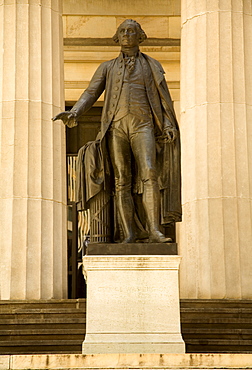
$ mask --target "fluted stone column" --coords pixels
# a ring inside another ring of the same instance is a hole
[[[181,121],[183,184],[183,204],[184,220],[179,229],[179,252],[182,257],[181,274],[181,298],[252,298],[252,210],[251,206],[252,188],[252,26],[252,4],[250,0],[182,0],[181,91]]]
[[[37,299],[66,298],[67,263],[66,258],[66,206],[65,165],[65,145],[64,128],[61,122],[52,123],[51,117],[64,108],[63,89],[63,45],[61,21],[61,0],[1,0],[0,5],[0,161],[0,198],[1,202],[0,215],[0,299]]]

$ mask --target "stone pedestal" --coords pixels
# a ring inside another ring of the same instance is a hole
[[[175,255],[88,255],[83,258],[83,270],[87,283],[87,312],[86,335],[82,350],[83,354],[98,353],[185,353],[185,346],[181,336],[178,281],[178,273],[180,257]]]

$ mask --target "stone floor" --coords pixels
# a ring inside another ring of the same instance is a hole
[[[202,369],[252,369],[252,354],[142,354],[110,354],[80,355],[60,354],[58,355],[12,355],[0,356],[0,370],[64,370],[87,369],[147,369]]]

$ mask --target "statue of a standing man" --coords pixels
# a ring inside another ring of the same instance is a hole
[[[164,71],[159,62],[140,52],[139,44],[147,38],[139,23],[128,18],[119,26],[113,40],[121,45],[121,52],[118,58],[102,63],[98,68],[91,80],[90,84],[70,111],[59,113],[53,120],[61,119],[69,127],[75,126],[79,117],[88,111],[105,89],[104,104],[101,121],[101,143],[107,142],[102,147],[111,161],[112,166],[117,209],[120,225],[123,232],[123,243],[131,243],[136,241],[136,233],[134,225],[134,216],[135,210],[133,198],[133,192],[142,194],[142,203],[145,213],[150,242],[167,242],[172,240],[167,238],[159,231],[160,217],[161,211],[161,223],[167,223],[181,221],[180,184],[180,147],[179,130],[169,92],[164,77]]]

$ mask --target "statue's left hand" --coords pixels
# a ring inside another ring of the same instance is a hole
[[[164,130],[164,134],[165,138],[167,141],[167,142],[171,143],[176,139],[177,135],[177,130],[176,128],[166,127]]]

